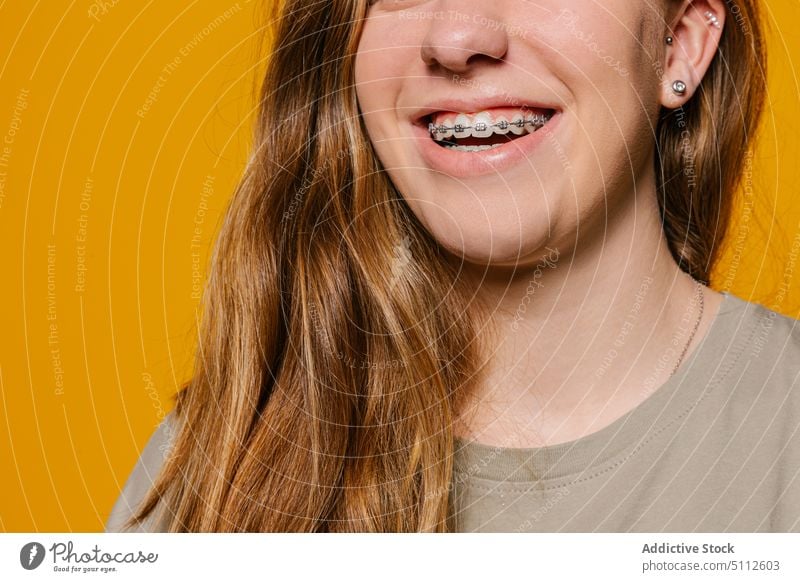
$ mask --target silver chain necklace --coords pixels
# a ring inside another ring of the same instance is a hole
[[[685,346],[670,376],[674,375],[682,362],[695,335],[698,329],[703,316],[704,308],[704,293],[702,288],[703,286],[700,282],[696,281],[696,294],[698,295],[699,309],[699,314],[697,320]]]

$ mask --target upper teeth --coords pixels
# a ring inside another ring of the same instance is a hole
[[[458,114],[454,120],[446,120],[440,126],[429,122],[429,131],[436,141],[442,141],[450,137],[463,138],[469,137],[486,138],[494,133],[504,135],[510,132],[516,135],[522,135],[527,131],[532,133],[547,123],[553,114],[528,113],[524,116],[521,112],[513,115],[510,121],[503,116],[493,120],[488,113],[482,112],[472,116],[464,114]]]

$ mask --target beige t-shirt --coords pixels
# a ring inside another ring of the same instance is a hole
[[[796,386],[800,365],[800,330],[795,330],[796,321],[726,293],[720,309],[702,341],[668,381],[653,391],[642,403],[603,429],[577,440],[540,448],[500,448],[457,439],[451,513],[455,531],[544,532],[800,532],[800,390]],[[115,531],[156,475],[169,431],[163,422],[148,444],[113,509],[105,530]],[[152,521],[144,530],[159,531]]]
[[[471,442],[456,454],[454,526],[460,531],[606,532],[800,532],[800,389],[797,384],[800,367],[800,331],[796,321],[726,293],[717,315],[700,343],[673,376],[639,405],[603,429],[574,441],[533,449],[496,448]]]
[[[159,424],[149,439],[138,460],[127,480],[110,513],[105,525],[105,532],[162,532],[167,530],[159,521],[164,518],[164,508],[162,504],[149,515],[147,519],[138,527],[123,530],[122,526],[142,501],[151,487],[170,452],[177,428],[175,421],[174,413],[170,412]]]

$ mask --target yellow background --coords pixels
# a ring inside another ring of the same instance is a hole
[[[0,197],[0,242],[4,257],[0,266],[0,483],[0,531],[101,531],[110,509],[149,435],[172,404],[171,396],[189,374],[194,346],[196,291],[225,204],[249,154],[253,78],[264,68],[259,32],[266,20],[260,2],[200,2],[16,0],[0,6],[0,139]],[[800,109],[796,59],[800,54],[800,5],[797,0],[770,0],[770,103],[741,217],[733,226],[726,256],[713,285],[795,317],[800,303],[795,262],[800,242],[800,203],[796,203],[800,181]],[[792,283],[785,294],[778,289],[784,278]]]

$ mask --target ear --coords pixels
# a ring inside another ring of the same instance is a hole
[[[680,107],[690,99],[697,89],[717,51],[726,19],[725,0],[681,0],[666,14],[669,25],[664,32],[664,38],[670,35],[673,39],[672,44],[666,46],[661,95],[661,105],[671,109]],[[677,81],[682,81],[686,87],[684,94],[676,93],[672,85]]]

